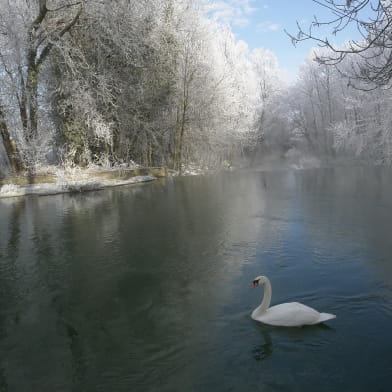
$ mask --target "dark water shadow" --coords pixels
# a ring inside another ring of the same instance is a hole
[[[254,359],[258,361],[263,361],[271,357],[274,351],[274,340],[278,342],[283,339],[295,342],[299,340],[313,338],[319,336],[320,332],[323,331],[334,332],[335,328],[323,323],[315,325],[308,325],[300,327],[294,327],[272,326],[258,322],[259,321],[252,320],[253,327],[260,333],[263,342],[254,346],[251,351]]]

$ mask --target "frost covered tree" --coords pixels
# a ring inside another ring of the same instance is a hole
[[[53,48],[60,43],[64,35],[68,33],[77,21],[83,8],[83,1],[72,2],[67,0],[51,1],[43,0],[31,1],[14,0],[16,1],[1,0],[0,5],[1,12],[0,21],[0,39],[1,79],[2,87],[8,90],[10,104],[8,110],[11,117],[18,112],[20,118],[12,124],[24,132],[18,136],[28,143],[33,143],[38,135],[38,129],[39,113],[44,104],[45,98],[40,103],[39,95],[44,95],[44,88],[42,84],[42,70],[46,65],[47,59]],[[5,149],[9,148],[5,142]]]
[[[274,134],[273,115],[278,97],[279,83],[274,75],[278,74],[276,61],[271,54],[265,51],[250,53],[245,43],[236,40],[229,27],[211,19],[201,3],[190,0],[118,0],[114,8],[112,2],[92,0],[53,0],[17,1],[0,0],[1,9],[0,22],[0,80],[2,99],[3,143],[13,160],[19,154],[30,168],[47,160],[80,166],[95,164],[107,166],[119,164],[163,165],[180,171],[189,166],[206,167],[228,165],[234,160],[247,154],[263,141],[264,133]],[[11,145],[18,147],[11,151]]]
[[[392,43],[391,39],[392,13],[392,5],[390,1],[357,0],[347,1],[324,0],[314,2],[331,11],[331,19],[324,20],[315,19],[306,29],[300,26],[297,35],[292,37],[294,43],[310,39],[317,43],[322,49],[314,52],[312,57],[319,65],[308,63],[302,72],[292,100],[293,129],[298,141],[302,141],[302,148],[306,145],[309,152],[327,159],[337,159],[345,161],[358,160],[369,163],[388,164],[392,163],[391,148],[390,88],[392,79],[391,64]],[[360,35],[358,40],[351,40],[339,47],[326,38],[319,33],[329,27],[334,35],[338,36],[349,25],[355,25]]]
[[[1,138],[9,164],[10,164],[12,171],[18,173],[25,169],[24,164],[22,160],[16,144],[9,132],[7,124],[6,117],[1,100],[0,101],[0,134]]]
[[[199,12],[197,18],[190,27],[186,41],[181,45],[178,92],[178,114],[176,124],[177,133],[179,141],[180,152],[184,141],[186,146],[184,150],[185,154],[182,159],[182,154],[174,156],[175,165],[180,166],[180,162],[201,162],[205,167],[218,165],[224,162],[228,164],[242,153],[250,139],[254,129],[254,120],[257,107],[254,74],[246,45],[236,41],[230,31],[213,21],[203,18]]]
[[[290,98],[287,111],[291,119],[291,134],[296,148],[306,155],[317,156],[323,163],[361,161],[372,164],[388,164],[392,163],[391,146],[392,137],[390,132],[391,120],[389,105],[391,94],[390,89],[378,88],[368,91],[357,89],[349,83],[349,79],[342,76],[342,70],[348,73],[351,67],[351,62],[349,58],[345,59],[340,65],[340,70],[312,61],[314,57],[310,57],[301,70],[298,81],[290,90]]]
[[[263,155],[283,155],[290,147],[288,134],[286,125],[287,119],[285,116],[285,97],[287,94],[287,87],[282,73],[279,68],[278,62],[276,57],[270,50],[254,49],[250,56],[254,75],[252,83],[256,85],[256,92],[257,100],[255,116],[254,141],[251,146],[254,150],[253,160],[262,158]]]

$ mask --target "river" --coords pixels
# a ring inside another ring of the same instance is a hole
[[[90,192],[41,197],[33,196],[0,200],[0,392],[52,391],[180,391],[200,392],[249,391],[331,392],[390,391],[392,384],[392,170],[377,168],[340,168],[296,171],[242,171],[196,177],[170,178],[143,185],[135,185]],[[270,327],[251,320],[250,313],[261,301],[262,289],[250,289],[253,277],[266,274],[272,282],[272,304],[297,301],[338,317],[324,324],[299,328]]]

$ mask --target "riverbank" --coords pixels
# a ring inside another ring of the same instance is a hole
[[[165,168],[161,167],[143,168],[121,169],[96,171],[83,170],[71,171],[59,171],[55,173],[19,176],[7,176],[0,180],[0,198],[16,197],[34,194],[42,196],[73,192],[80,192],[104,189],[104,188],[134,184],[152,181],[167,176],[167,172]]]

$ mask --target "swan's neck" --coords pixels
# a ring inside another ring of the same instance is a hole
[[[258,308],[258,313],[263,313],[269,308],[271,300],[272,294],[272,290],[270,282],[267,278],[264,284],[264,290],[263,299],[259,307]]]

